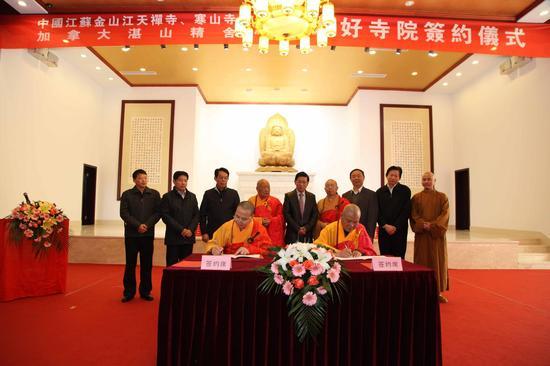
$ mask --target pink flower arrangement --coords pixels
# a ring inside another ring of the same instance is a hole
[[[296,334],[299,340],[303,341],[306,337],[312,337],[319,333],[323,323],[323,317],[329,304],[338,298],[334,295],[345,289],[345,285],[341,279],[342,267],[334,258],[332,253],[325,248],[312,244],[297,243],[289,245],[276,253],[272,262],[259,270],[267,275],[266,279],[260,284],[259,289],[265,293],[271,292],[278,293],[282,288],[282,293],[288,297],[289,315],[294,318],[296,325]]]
[[[13,209],[9,218],[12,220],[9,227],[10,236],[13,241],[17,243],[26,238],[31,240],[35,249],[35,254],[39,254],[53,246],[58,249],[62,249],[62,244],[58,235],[62,230],[61,224],[67,219],[62,210],[57,208],[55,204],[43,201],[29,202],[23,203]]]

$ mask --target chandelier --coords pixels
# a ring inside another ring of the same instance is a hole
[[[316,43],[318,47],[327,47],[328,39],[336,36],[336,23],[334,5],[328,0],[244,0],[239,10],[239,16],[235,23],[235,36],[242,39],[243,49],[247,50],[252,47],[255,33],[259,36],[258,43],[259,53],[268,54],[270,41],[278,41],[280,55],[284,56],[288,55],[291,41],[299,41],[301,54],[309,54],[312,50],[310,36],[316,34]]]

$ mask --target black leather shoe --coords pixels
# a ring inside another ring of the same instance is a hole
[[[125,303],[130,301],[134,298],[133,297],[125,296],[123,296],[121,300],[122,303]]]
[[[146,301],[152,301],[155,299],[150,295],[144,295],[146,296],[141,296],[142,299]]]

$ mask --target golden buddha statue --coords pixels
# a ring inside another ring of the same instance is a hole
[[[289,128],[286,120],[283,116],[277,113],[268,119],[266,126],[260,132],[260,151],[259,168],[255,171],[283,171],[292,172],[297,171],[293,168],[294,162],[293,158],[295,139],[294,132]]]

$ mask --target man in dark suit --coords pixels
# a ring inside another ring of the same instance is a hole
[[[374,237],[378,215],[378,205],[376,193],[373,191],[362,186],[363,185],[365,178],[364,172],[360,169],[355,168],[350,173],[350,180],[353,186],[353,189],[343,194],[343,197],[347,199],[351,203],[355,204],[360,207],[361,213],[360,222],[366,229],[372,241],[374,241]]]
[[[152,287],[152,260],[154,248],[154,226],[160,220],[159,207],[161,198],[159,192],[153,189],[147,188],[147,175],[144,170],[138,169],[132,175],[135,186],[131,189],[127,190],[122,194],[120,204],[120,217],[123,219],[125,227],[125,242],[126,264],[123,281],[124,289],[122,302],[128,302],[134,298],[136,291],[136,277],[135,272],[138,253],[140,257],[140,282],[139,289],[140,297],[145,300],[152,302],[153,298],[150,294]]]
[[[313,233],[318,217],[318,210],[315,195],[306,191],[307,186],[309,182],[309,176],[304,172],[298,172],[295,177],[295,183],[296,189],[285,194],[283,209],[283,213],[287,224],[285,236],[285,243],[289,244],[297,242],[313,242]]]
[[[222,225],[233,218],[237,207],[240,201],[237,191],[227,187],[229,172],[226,168],[221,167],[215,170],[215,175],[216,187],[205,191],[200,207],[200,226],[202,234],[202,239],[206,244],[212,237],[214,232]]]
[[[161,202],[161,211],[162,219],[166,225],[165,241],[166,249],[166,265],[170,266],[182,260],[191,254],[195,240],[195,233],[199,220],[199,214],[198,203],[195,195],[186,189],[189,176],[187,172],[183,171],[176,171],[173,175],[173,190],[163,195]]]
[[[387,255],[398,256],[404,259],[407,245],[408,224],[408,220],[411,210],[411,191],[408,187],[399,183],[402,173],[402,168],[398,166],[390,166],[386,172],[387,184],[376,191],[379,205],[379,215],[378,219],[379,231],[379,239],[380,255]]]

